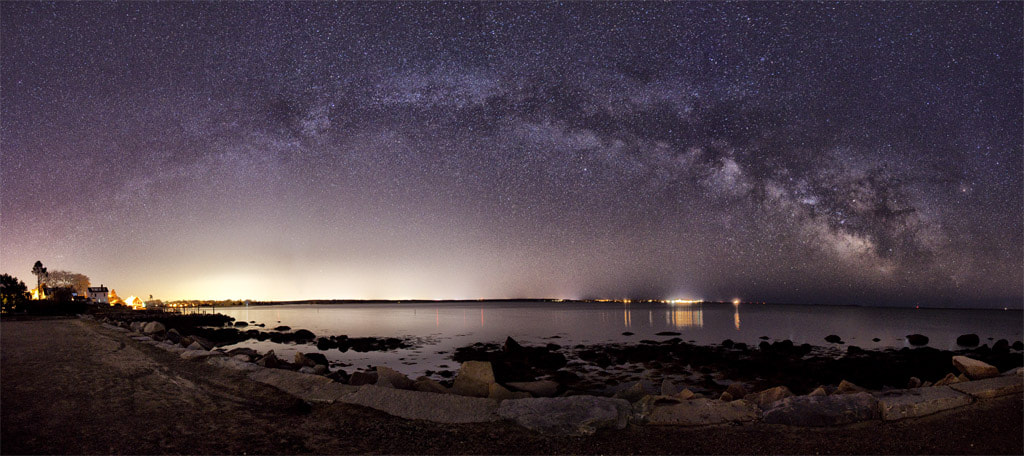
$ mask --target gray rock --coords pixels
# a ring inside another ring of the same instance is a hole
[[[329,362],[324,354],[316,353],[306,353],[296,352],[294,358],[294,363],[300,366],[314,367],[317,365],[328,365]]]
[[[144,323],[140,321],[133,321],[130,325],[130,330],[136,332],[140,333],[142,332],[144,327]]]
[[[488,398],[500,402],[509,399],[520,399],[533,397],[528,392],[513,392],[497,383],[492,383],[489,387],[489,391]]]
[[[839,425],[879,418],[878,400],[868,393],[861,393],[839,394],[828,396],[796,396],[784,399],[765,412],[762,419],[766,423],[813,427]]]
[[[372,372],[356,371],[350,376],[349,380],[349,384],[353,386],[371,385],[376,383],[378,378],[377,372]]]
[[[198,350],[203,351],[207,349],[197,342],[193,342],[192,344],[187,347],[185,347],[189,350]]]
[[[414,382],[403,374],[385,366],[376,366],[377,380],[375,383],[377,386],[404,389],[412,389]]]
[[[908,381],[907,389],[908,388],[916,388],[920,387],[922,383],[920,379],[917,377],[911,377]]]
[[[273,368],[277,367],[279,363],[275,353],[273,350],[270,350],[255,363],[262,367]]]
[[[176,328],[172,328],[167,331],[165,338],[170,342],[177,344],[182,340],[182,336]]]
[[[631,407],[627,400],[589,396],[571,396],[571,397],[515,399],[502,401],[496,413],[503,418],[512,420],[524,427],[547,434],[568,435],[589,435],[602,428],[611,428],[624,429],[628,422]]]
[[[455,379],[452,390],[456,394],[465,396],[484,397],[488,397],[490,384],[495,383],[492,367],[490,362],[478,361],[465,361],[462,365]]]
[[[842,380],[836,389],[835,394],[848,394],[855,393],[863,392],[867,391],[863,388],[845,380]]]
[[[727,388],[725,392],[729,393],[732,399],[742,399],[748,394],[746,390],[742,383],[736,382],[732,382]]]
[[[661,389],[661,396],[673,396],[679,392],[678,388],[670,379],[666,378],[662,380]]]
[[[541,381],[523,382],[510,382],[506,384],[509,388],[520,391],[526,392],[536,397],[552,397],[556,395],[559,385],[558,383],[550,380],[539,380]]]
[[[255,371],[260,369],[260,367],[253,363],[237,359],[237,357],[242,355],[237,355],[234,357],[209,357],[206,361],[207,363],[216,367],[240,371]]]
[[[954,390],[947,386],[938,386],[937,387],[906,389],[908,390],[895,390],[877,394],[878,404],[882,419],[889,421],[928,415],[941,411],[963,406],[972,402],[971,397]]]
[[[178,355],[184,359],[197,359],[211,357],[224,357],[223,353],[198,349],[186,349]]]
[[[317,364],[311,369],[313,369],[313,373],[317,375],[327,375],[330,371],[327,365],[323,364]]]
[[[628,387],[614,393],[613,397],[626,400],[632,403],[639,401],[648,395],[641,381],[639,381]]]
[[[997,368],[987,363],[964,356],[953,356],[952,361],[953,365],[970,379],[975,380],[989,378],[998,376],[999,372]]]
[[[757,419],[759,410],[755,404],[744,400],[724,401],[703,398],[681,401],[674,404],[670,401],[656,400],[646,405],[638,415],[639,418],[651,425],[671,425],[694,426],[720,424],[730,422],[745,422]],[[645,398],[645,402],[650,400]]]
[[[753,403],[763,410],[771,407],[771,405],[780,400],[793,396],[793,393],[785,386],[778,386],[755,393],[748,394],[743,398]]]
[[[1024,389],[1024,381],[1018,376],[1009,375],[992,378],[954,384],[950,388],[970,395],[975,398],[984,399],[1019,393]]]
[[[161,335],[166,332],[166,328],[161,322],[152,321],[145,324],[143,328],[143,333],[149,335],[159,334]]]
[[[499,418],[495,412],[498,406],[496,402],[485,398],[477,398],[446,394],[435,394],[379,387],[372,385],[364,385],[354,393],[338,400],[342,402],[361,405],[379,410],[392,415],[408,419],[417,419],[443,423],[466,423],[495,421]]]
[[[267,384],[303,400],[311,402],[334,402],[347,395],[355,392],[356,388],[351,386],[338,383],[324,376],[310,375],[282,369],[260,369],[250,374],[249,378],[255,381]]]
[[[414,390],[422,392],[427,392],[443,394],[450,394],[451,392],[448,388],[442,385],[438,382],[425,376],[421,376],[414,382],[413,387]]]

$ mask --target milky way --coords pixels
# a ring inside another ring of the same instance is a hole
[[[1024,284],[1022,2],[848,3],[603,3],[599,4],[499,3],[254,3],[4,3],[0,5],[2,176],[0,270],[30,281],[32,263],[81,272],[126,294],[173,298],[437,298],[530,297],[693,298],[866,305],[1021,306]]]

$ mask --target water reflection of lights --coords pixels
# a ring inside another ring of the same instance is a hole
[[[628,309],[624,309],[624,326],[627,328],[631,328],[631,314],[629,309],[627,308]]]
[[[666,323],[676,328],[703,328],[703,316],[702,307],[698,305],[697,306],[673,307],[667,310],[666,315]]]
[[[739,313],[738,308],[740,307],[736,306],[735,305],[734,312],[734,322],[735,328],[736,330],[740,330],[741,322]]]

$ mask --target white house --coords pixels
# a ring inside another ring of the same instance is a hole
[[[109,297],[109,292],[107,288],[101,284],[99,287],[88,287],[88,298],[92,301],[98,303],[109,304],[108,295]]]

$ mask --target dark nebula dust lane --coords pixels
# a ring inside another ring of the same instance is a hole
[[[27,3],[0,3],[0,270],[27,280],[37,258],[53,268],[80,271],[127,294],[165,298],[498,298],[502,297],[719,299],[845,304],[1020,307],[1024,296],[1023,3],[1004,3],[420,3]]]

